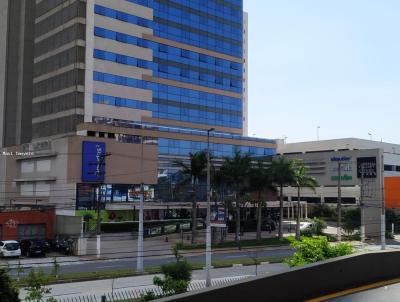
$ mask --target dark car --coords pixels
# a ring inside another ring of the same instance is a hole
[[[73,251],[73,240],[67,237],[68,238],[60,238],[56,237],[51,243],[51,247],[53,251],[56,251],[62,253],[66,255],[71,255]]]
[[[21,254],[27,256],[27,257],[40,256],[45,256],[46,254],[46,246],[43,241],[44,240],[25,239],[25,240],[20,241]]]

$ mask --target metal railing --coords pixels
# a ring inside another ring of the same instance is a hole
[[[153,292],[157,296],[162,296],[163,292],[161,288],[157,286],[152,286],[146,288],[134,289],[116,290],[112,292],[106,293],[100,296],[98,295],[88,295],[65,297],[61,297],[55,299],[59,302],[137,302],[142,297],[148,293]],[[221,286],[248,278],[248,276],[238,276],[234,277],[230,277],[218,279],[213,279],[211,283],[213,287],[214,286]],[[200,290],[206,288],[205,280],[195,280],[190,283],[188,287],[188,291],[195,291]]]

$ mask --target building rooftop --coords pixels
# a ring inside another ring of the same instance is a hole
[[[309,141],[293,143],[283,143],[283,141],[279,140],[278,141],[277,153],[280,154],[287,153],[300,152],[302,153],[316,151],[333,151],[363,149],[383,149],[387,153],[396,153],[400,154],[400,145],[378,141],[369,140],[356,138],[341,138],[339,139],[324,140],[314,141]]]

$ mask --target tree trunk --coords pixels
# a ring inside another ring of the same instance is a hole
[[[191,243],[194,244],[196,240],[195,239],[196,235],[197,223],[197,211],[196,202],[194,199],[192,202],[192,234]]]
[[[282,240],[283,238],[283,185],[281,185],[280,188],[280,207],[279,224],[279,240]]]
[[[259,194],[258,199],[257,216],[257,228],[256,237],[257,241],[261,241],[261,233],[262,215],[262,208],[261,195],[259,191],[258,196]]]
[[[240,241],[240,228],[241,230],[240,223],[240,205],[237,191],[235,196],[236,210],[236,229],[235,240],[238,244]]]
[[[296,227],[296,240],[300,240],[300,208],[300,185],[298,188],[297,209],[297,210]]]

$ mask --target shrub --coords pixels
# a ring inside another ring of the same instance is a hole
[[[161,268],[162,273],[167,277],[170,277],[175,280],[179,280],[190,281],[191,279],[192,267],[187,261],[183,260],[181,261],[177,261],[176,263],[163,265]]]
[[[394,239],[394,236],[392,232],[390,231],[385,231],[385,238],[388,239]]]
[[[20,301],[18,297],[18,288],[14,287],[8,275],[7,274],[6,270],[2,269],[0,269],[0,301],[5,302],[18,302]]]
[[[312,219],[312,225],[313,225],[311,229],[303,230],[301,232],[301,236],[311,237],[315,235],[323,235],[323,230],[326,229],[327,225],[324,219],[315,217],[315,218]]]
[[[315,217],[312,221],[313,225],[312,233],[315,235],[321,235],[323,234],[323,230],[326,229],[327,225],[324,219],[323,218],[319,218]]]
[[[356,209],[349,209],[343,212],[343,220],[342,227],[346,233],[348,235],[352,235],[355,229],[359,228],[361,224],[361,216],[360,209],[358,208]]]
[[[179,260],[182,258],[177,258],[177,262],[170,264],[162,265],[161,270],[164,275],[163,279],[157,276],[153,278],[153,283],[161,288],[163,292],[163,296],[170,296],[172,295],[186,292],[191,279],[192,272],[192,268],[190,264],[185,260]]]
[[[142,295],[140,299],[139,298],[139,302],[146,302],[154,300],[158,298],[156,294],[154,292],[150,291],[148,292],[145,293],[147,294]]]
[[[327,237],[323,236],[319,236],[317,237],[301,237],[301,240],[297,241],[293,239],[292,240],[291,246],[297,250],[295,254],[286,261],[291,267],[295,266],[299,266],[320,261],[331,258],[347,255],[353,253],[353,247],[347,243],[342,243],[335,245],[331,245],[328,241]]]
[[[336,219],[337,215],[335,209],[325,204],[318,204],[314,206],[314,208],[312,214],[313,217],[323,217],[329,219]]]
[[[327,251],[327,258],[332,258],[339,257],[351,254],[353,251],[353,247],[348,243],[341,243],[334,245],[330,245]]]

